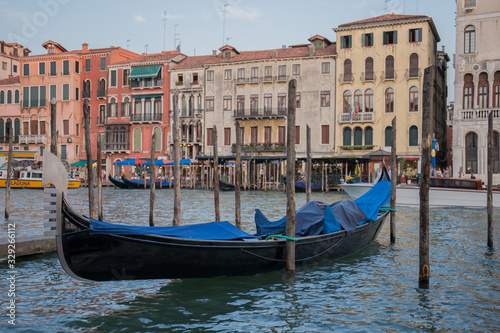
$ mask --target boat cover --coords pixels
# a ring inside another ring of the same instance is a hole
[[[115,224],[100,221],[88,218],[90,222],[90,234],[113,235],[151,235],[171,237],[187,239],[202,240],[235,240],[256,239],[257,237],[247,233],[227,221],[221,222],[213,222],[189,225],[177,226],[135,226]]]
[[[381,206],[385,204],[390,198],[391,184],[389,181],[380,181],[361,197],[354,201],[350,200],[342,200],[326,206],[320,201],[311,201],[296,211],[296,237],[300,237],[330,233],[342,230],[346,230],[349,235],[355,228],[355,227],[367,222],[376,220]],[[286,229],[286,216],[277,221],[269,221],[259,209],[256,209],[255,218],[256,227],[258,236],[274,234],[284,233]]]

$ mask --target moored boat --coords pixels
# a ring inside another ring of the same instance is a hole
[[[131,180],[123,176],[122,179],[123,183],[127,185],[129,189],[149,189],[150,187],[150,181],[148,180]],[[159,189],[162,188],[169,188],[170,186],[170,182],[164,180],[162,181],[155,181],[155,188]],[[172,185],[173,187],[173,182]]]
[[[19,170],[13,170],[12,177],[10,181],[10,187],[13,188],[38,189],[43,189],[42,180],[43,170],[27,168],[24,168]],[[68,188],[79,188],[81,184],[81,180],[74,179],[73,177],[65,172],[67,176]],[[7,169],[0,169],[0,188],[5,188],[7,183]]]

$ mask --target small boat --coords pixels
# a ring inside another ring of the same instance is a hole
[[[482,180],[462,178],[440,177],[430,177],[429,198],[429,207],[457,207],[480,208],[485,208],[487,204],[487,190],[482,186]],[[396,205],[419,206],[420,202],[419,189],[419,185],[409,185],[401,184],[396,187]],[[341,184],[340,186],[351,198],[355,199],[360,197],[374,186],[370,183],[355,183],[351,184]],[[493,192],[493,207],[500,207],[500,190],[496,189]]]
[[[116,178],[109,176],[109,178],[110,182],[118,188],[123,189],[128,189],[130,188],[124,181],[116,179]]]
[[[13,176],[10,181],[10,187],[13,188],[36,189],[42,189],[42,177],[43,171],[38,169],[26,168],[19,169],[13,168]],[[81,180],[74,179],[71,175],[66,172],[65,173],[67,176],[68,188],[79,188],[81,185]],[[7,180],[7,169],[2,167],[0,170],[0,188],[6,188]]]
[[[181,226],[147,227],[113,224],[91,219],[75,211],[66,199],[66,189],[59,175],[63,165],[55,155],[46,152],[44,156],[44,169],[52,172],[44,174],[44,185],[52,184],[55,188],[47,189],[53,199],[50,210],[56,221],[45,223],[50,227],[57,226],[55,231],[58,255],[62,266],[68,274],[77,279],[97,281],[186,278],[191,278],[255,274],[284,268],[286,261],[286,239],[274,232],[283,231],[282,221],[269,222],[260,211],[256,211],[257,235],[251,235],[227,222],[213,222]],[[299,266],[316,263],[321,260],[338,258],[355,252],[365,247],[376,238],[389,212],[381,210],[381,206],[390,196],[390,182],[381,182],[358,201],[344,200],[330,205],[311,202],[297,211],[297,229],[295,242],[295,264]],[[265,237],[269,232],[273,233],[272,237]],[[303,234],[310,231],[310,235]]]
[[[305,192],[306,190],[306,181],[296,181],[295,184],[295,191],[298,192]],[[318,191],[322,191],[322,185],[320,184],[316,184],[311,182],[311,191],[313,192]]]
[[[150,187],[150,181],[148,180],[131,180],[123,176],[122,179],[123,183],[128,186],[129,189],[149,189]],[[155,181],[155,188],[159,189],[162,188],[169,188],[170,186],[170,182],[163,180],[165,181]],[[173,187],[173,182],[172,185]]]

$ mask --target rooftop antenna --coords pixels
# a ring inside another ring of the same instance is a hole
[[[177,41],[181,39],[182,38],[177,38],[178,35],[180,35],[180,33],[176,33],[176,29],[178,26],[178,24],[175,24],[174,27],[174,49],[176,49],[177,45]]]
[[[225,37],[225,16],[226,8],[228,5],[229,4],[224,4],[223,9],[223,46],[226,40]]]
[[[147,55],[147,52],[148,44],[145,44],[145,52]]]
[[[388,12],[388,5],[390,2],[390,0],[385,0],[385,14],[389,13]]]
[[[166,44],[165,46],[166,40],[166,19],[167,13],[168,12],[164,11],[163,22],[164,20],[164,34],[163,49],[165,52],[166,48]]]
[[[127,49],[129,49],[129,43],[131,40],[132,39],[127,39]]]

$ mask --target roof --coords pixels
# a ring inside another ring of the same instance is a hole
[[[202,68],[209,60],[213,58],[211,55],[204,55],[200,56],[190,56],[183,59],[180,63],[176,64],[175,64],[170,68],[173,70],[189,69],[198,68]]]
[[[67,51],[63,46],[58,43],[51,40],[49,40],[45,42],[42,45],[42,47],[47,48],[48,45],[51,44],[57,47],[63,52],[67,52]]]
[[[19,76],[16,76],[8,78],[1,80],[0,81],[0,86],[12,85],[19,84],[20,84],[20,78]]]
[[[161,53],[145,55],[135,58],[120,62],[115,63],[112,65],[135,64],[148,63],[152,62],[171,61],[177,61],[179,62],[187,56],[183,54],[173,51],[165,52],[165,51]],[[175,58],[178,57],[178,59]]]
[[[393,14],[387,14],[362,20],[352,22],[339,25],[339,28],[343,28],[348,27],[355,25],[363,25],[373,23],[381,22],[398,21],[402,20],[421,19],[430,19],[430,17],[423,15],[403,15],[397,14],[391,13]]]

